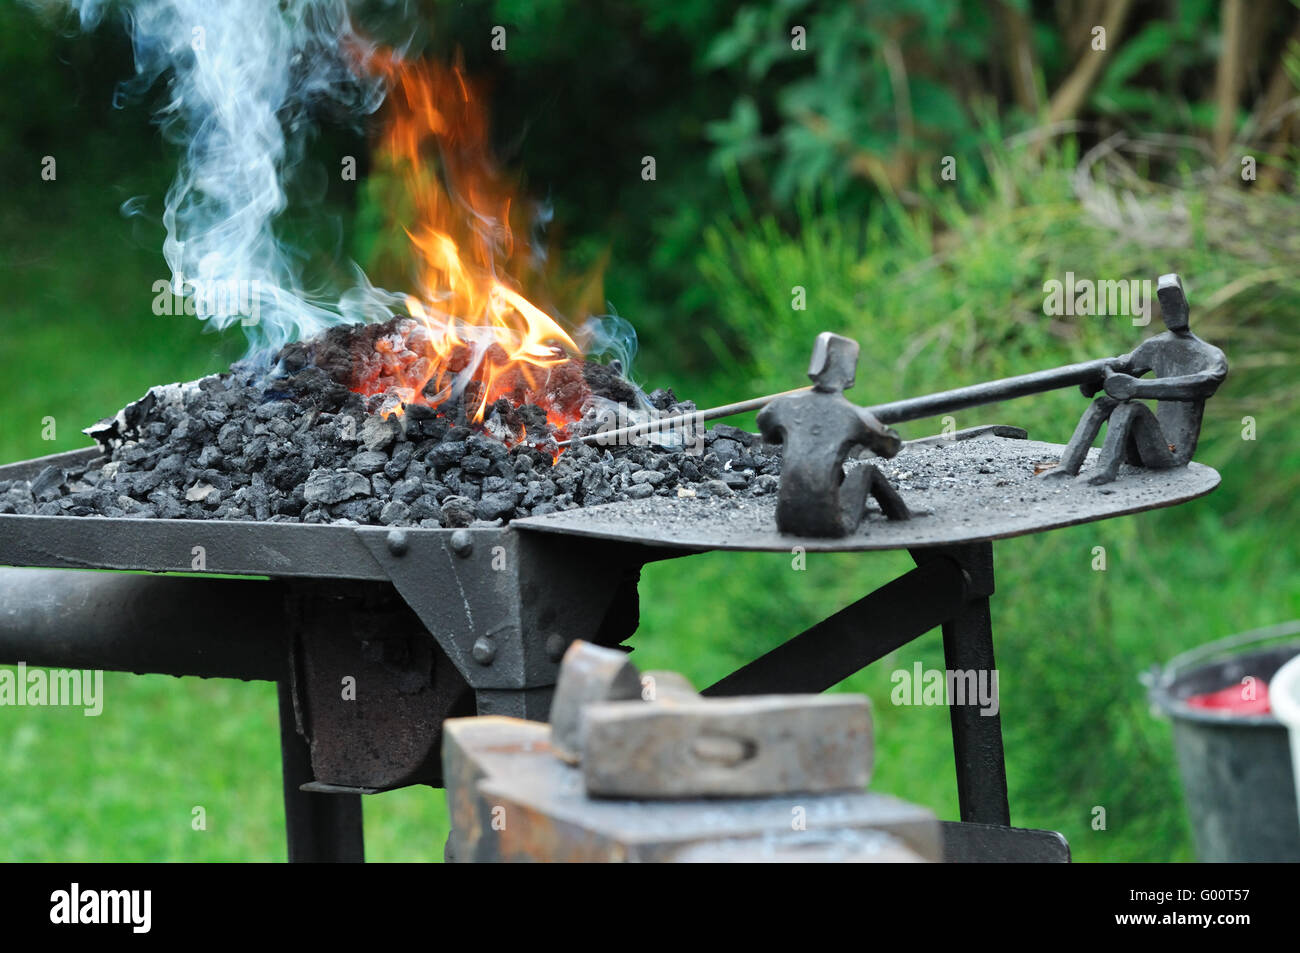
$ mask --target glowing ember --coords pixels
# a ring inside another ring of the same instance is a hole
[[[490,406],[504,398],[517,408],[531,402],[545,410],[550,423],[561,430],[580,418],[582,394],[575,394],[574,381],[581,381],[579,348],[557,321],[526,297],[521,285],[530,271],[529,248],[516,246],[509,219],[516,201],[490,157],[485,113],[475,90],[459,69],[403,61],[384,53],[374,61],[389,83],[391,120],[379,148],[379,159],[401,175],[402,199],[412,207],[406,230],[417,260],[417,292],[406,297],[411,321],[401,321],[375,344],[376,354],[357,368],[352,389],[365,395],[388,394],[384,413],[400,412],[402,404],[420,403],[434,406],[463,395],[466,417],[481,424]],[[431,165],[433,150],[440,159],[441,175]]]

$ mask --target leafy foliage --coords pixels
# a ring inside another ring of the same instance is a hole
[[[742,88],[728,119],[709,125],[709,135],[715,144],[714,165],[720,168],[762,157],[772,159],[771,190],[777,202],[789,201],[800,191],[830,183],[841,192],[853,176],[871,175],[889,161],[894,150],[953,152],[973,144],[977,134],[973,118],[955,92],[957,73],[985,68],[993,45],[987,4],[904,0],[818,5],[796,0],[774,4],[742,6],[730,27],[713,41],[704,55],[705,66],[729,72]],[[918,70],[904,66],[903,49],[925,65]]]

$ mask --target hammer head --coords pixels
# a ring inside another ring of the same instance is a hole
[[[1162,318],[1166,326],[1172,331],[1185,330],[1189,325],[1189,308],[1180,277],[1174,273],[1159,276],[1157,294],[1160,301]]]
[[[816,338],[808,375],[818,391],[842,391],[852,387],[855,380],[857,363],[860,350],[858,342],[850,338],[828,332],[822,332]]]
[[[562,760],[571,763],[580,762],[585,729],[583,711],[586,705],[596,702],[640,699],[642,690],[640,672],[623,651],[598,646],[576,639],[569,647],[563,658],[551,708],[551,747]]]

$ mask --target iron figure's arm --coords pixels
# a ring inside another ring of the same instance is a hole
[[[1163,378],[1147,381],[1138,381],[1132,391],[1135,398],[1181,401],[1203,400],[1213,395],[1226,377],[1228,369],[1225,354],[1214,348],[1205,369],[1194,373]]]
[[[784,443],[784,428],[779,421],[775,402],[762,408],[755,419],[763,438],[770,443]]]
[[[866,431],[863,441],[872,452],[884,458],[892,458],[901,450],[902,440],[896,430],[883,424],[875,415],[863,408],[855,406],[853,408],[864,426]]]
[[[1140,355],[1142,349],[1140,345],[1139,348],[1128,354],[1115,357],[1110,359],[1102,377],[1088,381],[1080,385],[1080,390],[1085,397],[1091,398],[1104,389],[1106,378],[1115,373],[1130,374],[1137,374],[1146,373],[1150,368],[1146,367],[1139,371],[1137,367],[1143,360]]]
[[[1137,379],[1150,371],[1153,363],[1149,355],[1154,348],[1151,344],[1153,338],[1141,344],[1128,355],[1118,358],[1106,369],[1101,387],[1109,396],[1117,400],[1129,400],[1140,395],[1140,389],[1148,383]]]
[[[1110,368],[1112,372],[1131,375],[1138,378],[1152,369],[1152,363],[1146,355],[1148,350],[1146,346],[1148,342],[1143,342],[1134,351],[1127,355],[1120,356],[1113,361]]]

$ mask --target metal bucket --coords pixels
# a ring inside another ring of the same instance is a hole
[[[1176,656],[1163,668],[1144,677],[1152,703],[1171,718],[1176,752],[1199,860],[1209,862],[1259,862],[1300,861],[1300,821],[1288,730],[1274,715],[1246,715],[1189,706],[1184,700],[1191,696],[1219,690],[1252,675],[1260,686],[1267,684],[1282,665],[1300,653],[1299,621],[1231,636]]]

